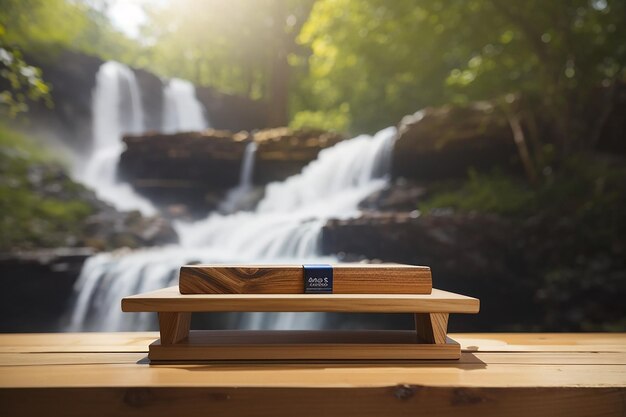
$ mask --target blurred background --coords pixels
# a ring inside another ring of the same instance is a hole
[[[626,3],[619,0],[395,0],[0,0],[0,273],[0,332],[155,329],[155,316],[120,312],[122,296],[177,284],[179,266],[192,263],[398,262],[431,266],[436,287],[481,298],[481,314],[451,319],[451,331],[625,331],[626,319]],[[410,328],[411,317],[401,315],[239,314],[196,316],[193,327],[262,329],[369,328]]]

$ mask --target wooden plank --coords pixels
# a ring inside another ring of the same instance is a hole
[[[500,364],[533,366],[552,365],[626,365],[626,357],[623,353],[605,352],[511,352],[507,353],[479,352],[474,353],[466,352],[461,352],[461,356],[457,363],[446,360],[428,360],[429,364],[445,364],[449,365],[462,364]],[[44,352],[33,352],[29,353],[0,353],[0,366],[80,365],[91,364],[121,364],[144,363],[147,357],[145,352],[56,352],[52,353]],[[322,365],[328,370],[336,367],[362,365],[360,369],[367,367],[389,367],[415,365],[415,360],[359,360],[351,359],[342,361],[307,360],[306,365]],[[240,361],[230,360],[221,362],[213,360],[207,363],[213,364],[230,365],[234,371],[241,365],[257,365],[264,367],[279,364],[296,368],[303,365],[302,361],[288,360],[276,360],[271,362],[250,360]]]
[[[304,312],[320,311],[333,312],[374,312],[395,313],[399,312],[416,313],[424,312],[435,313],[477,313],[479,309],[479,299],[436,289],[433,289],[431,294],[299,294],[199,294],[181,295],[176,286],[151,292],[127,297],[122,300],[122,310],[126,312],[170,312],[255,311],[281,311]]]
[[[427,344],[419,343],[416,333],[411,331],[234,331],[192,331],[184,341],[174,344],[165,344],[157,341],[150,345],[149,358],[156,361],[217,360],[358,360],[371,359],[375,360],[386,359],[398,360],[417,359],[458,359],[460,355],[460,345],[449,339],[443,344]]]
[[[155,366],[141,360],[141,353],[125,357],[118,353],[95,353],[88,355],[79,352],[39,354],[35,353],[19,354],[19,363],[10,362],[17,354],[0,354],[0,387],[78,387],[82,386],[123,387],[158,387],[181,386],[213,387],[218,386],[257,387],[339,387],[343,386],[362,387],[405,384],[432,386],[486,387],[626,387],[625,353],[561,352],[463,353],[460,361],[413,361],[391,362],[361,361],[273,363],[265,362],[178,364],[174,366]],[[90,362],[84,358],[106,355],[110,360]],[[55,335],[48,335],[52,341]]]
[[[624,333],[616,334],[542,334],[528,334],[529,338],[523,338],[524,333],[506,334],[494,333],[496,334],[454,334],[455,340],[458,340],[464,350],[474,352],[562,352],[626,352],[626,338]]]
[[[182,294],[304,294],[303,265],[187,265],[180,268],[179,289]],[[432,289],[432,280],[430,268],[422,266],[391,264],[337,264],[333,266],[333,294],[430,294]]]
[[[500,344],[517,345],[535,345],[539,346],[550,345],[565,345],[582,346],[586,345],[605,346],[615,346],[626,347],[626,333],[530,333],[526,333],[518,332],[516,333],[456,333],[455,337],[459,339],[471,341],[478,341],[482,345]]]
[[[483,417],[550,416],[560,415],[569,417],[588,416],[624,416],[624,388],[598,388],[592,389],[558,388],[545,389],[523,388],[508,389],[496,388],[483,388],[427,387],[402,384],[402,385],[356,389],[342,388],[331,389],[265,388],[189,388],[171,387],[146,390],[135,388],[6,389],[0,391],[0,414],[8,416],[61,415],[66,416],[127,416],[148,415],[154,417],[219,415],[217,416],[314,416],[412,416],[421,415],[444,416],[475,415]]]
[[[596,352],[613,353],[626,353],[626,333],[510,333],[453,333],[448,335],[461,344],[461,349],[472,353],[509,352],[563,353],[567,354]],[[33,352],[147,352],[149,344],[159,337],[159,332],[116,332],[114,333],[86,333],[0,334],[0,353]]]
[[[0,366],[10,366],[14,367],[25,366],[56,365],[75,366],[75,365],[98,364],[106,365],[117,364],[127,364],[140,362],[146,358],[146,353],[141,352],[56,352],[54,353],[0,353]]]
[[[462,363],[451,361],[444,364],[439,361],[415,361],[411,363],[377,364],[337,364],[321,363],[317,364],[301,363],[296,364],[268,363],[207,363],[154,365],[146,361],[138,363],[132,362],[107,365],[98,364],[62,365],[0,366],[0,388],[135,387],[155,388],[160,387],[282,387],[327,388],[350,387],[356,388],[390,386],[401,384],[466,388],[489,387],[525,387],[529,388],[562,387],[592,388],[597,387],[626,387],[626,365],[549,365]]]
[[[25,353],[48,352],[147,352],[149,344],[159,337],[159,332],[130,332],[98,333],[92,332],[90,333],[49,333],[27,334],[0,334],[0,353],[14,353],[18,352]]]

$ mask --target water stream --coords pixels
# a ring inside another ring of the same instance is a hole
[[[119,181],[117,174],[118,160],[123,150],[122,135],[126,133],[133,134],[144,133],[144,114],[139,87],[135,75],[131,69],[124,65],[114,61],[108,61],[101,66],[96,76],[96,86],[92,94],[92,109],[93,119],[92,134],[93,138],[91,154],[83,164],[81,164],[76,175],[79,180],[94,190],[100,199],[111,204],[120,211],[138,210],[147,215],[153,214],[157,211],[150,201],[137,194],[129,184]]]
[[[233,213],[250,205],[250,201],[253,197],[253,175],[255,159],[257,148],[256,142],[252,141],[246,145],[243,157],[240,173],[240,180],[238,186],[228,192],[224,200],[220,203],[219,208],[220,212],[225,213]]]
[[[194,131],[200,131],[206,129],[209,125],[204,113],[202,105],[197,99],[194,85],[188,81],[176,78],[169,80],[163,90],[164,103],[163,110],[163,125],[162,130],[166,133],[172,133]]]

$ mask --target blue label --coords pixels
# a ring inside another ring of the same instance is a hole
[[[304,292],[308,294],[319,293],[333,293],[333,269],[331,265],[325,264],[309,264],[307,265],[303,265],[304,275]]]

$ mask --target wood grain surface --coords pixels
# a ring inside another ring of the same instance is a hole
[[[179,291],[184,294],[304,294],[304,274],[302,265],[255,265],[251,266],[231,265],[190,265],[180,268]],[[333,268],[333,294],[429,294],[433,288],[430,267],[396,264],[335,264]]]
[[[273,311],[304,312],[341,312],[426,313],[477,313],[479,309],[479,299],[436,289],[433,289],[431,294],[271,294],[197,294],[181,295],[177,286],[151,292],[127,297],[122,300],[122,310],[126,312],[194,312],[230,311],[245,312]]]
[[[523,388],[471,388],[427,387],[402,384],[389,387],[376,386],[354,389],[345,387],[333,388],[247,388],[235,387],[213,388],[190,388],[172,387],[147,389],[141,388],[105,388],[93,389],[79,388],[57,389],[12,389],[0,390],[0,410],[7,416],[22,416],[55,415],[71,417],[128,416],[143,416],[164,417],[181,416],[188,417],[213,415],[223,417],[265,416],[269,417],[370,416],[444,416],[456,417],[463,416],[498,417],[559,416],[575,417],[590,416],[618,417],[624,415],[622,404],[625,388],[557,388],[545,389]]]
[[[158,332],[125,333],[11,334],[0,335],[0,416],[58,415],[63,416],[186,416],[332,416],[429,415],[456,416],[469,415],[492,416],[623,416],[625,412],[626,384],[626,334],[450,334],[461,344],[462,352],[460,361],[369,361],[280,362],[226,361],[221,363],[150,365],[146,358],[149,343],[158,337]]]

